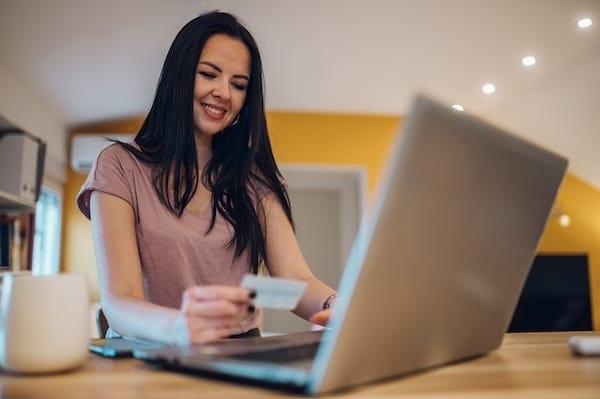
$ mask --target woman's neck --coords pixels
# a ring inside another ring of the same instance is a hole
[[[212,136],[207,136],[196,134],[196,147],[199,165],[202,170],[210,158],[212,154]]]

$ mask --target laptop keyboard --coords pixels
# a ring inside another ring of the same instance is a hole
[[[281,363],[304,360],[314,358],[320,343],[317,342],[313,343],[296,346],[265,350],[267,351],[252,352],[231,356],[231,358],[247,361],[274,362]]]

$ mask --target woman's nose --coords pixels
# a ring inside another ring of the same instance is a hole
[[[223,81],[218,84],[213,91],[213,95],[223,101],[228,101],[230,97],[230,88],[228,83]]]

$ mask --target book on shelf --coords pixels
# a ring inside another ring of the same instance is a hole
[[[9,269],[10,263],[10,254],[12,231],[12,224],[5,222],[0,220],[0,270],[4,270]]]
[[[32,262],[32,257],[34,229],[34,214],[30,212],[26,213],[14,214],[0,214],[0,271],[7,272],[7,271],[14,272],[31,270]]]

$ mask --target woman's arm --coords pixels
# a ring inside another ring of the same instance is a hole
[[[124,336],[151,340],[160,342],[185,344],[206,342],[242,332],[239,321],[248,315],[249,298],[248,291],[233,287],[208,286],[204,287],[192,287],[184,292],[181,310],[172,309],[156,305],[145,301],[143,288],[141,266],[135,229],[135,220],[133,210],[130,204],[115,196],[93,190],[91,194],[90,212],[98,272],[102,307],[112,329]]]
[[[295,311],[293,312],[307,320],[317,313],[323,310],[323,304],[335,291],[313,275],[301,252],[291,225],[280,203],[273,194],[269,194],[262,201],[265,214],[263,227],[266,237],[267,268],[272,276],[300,280],[308,283],[306,291]]]

